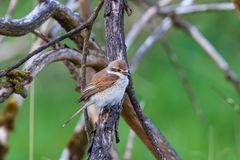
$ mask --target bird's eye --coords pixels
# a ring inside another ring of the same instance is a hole
[[[121,69],[117,69],[118,72],[121,72]]]

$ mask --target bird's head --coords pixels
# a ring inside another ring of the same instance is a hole
[[[120,76],[122,75],[126,76],[130,76],[130,74],[126,63],[124,62],[126,61],[120,60],[116,60],[111,62],[110,62],[107,68],[107,71]]]

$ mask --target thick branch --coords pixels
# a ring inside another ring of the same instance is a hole
[[[123,23],[124,15],[123,16],[124,10],[124,4],[123,0],[118,0],[114,1],[110,0],[104,0],[105,10],[105,21],[106,43],[106,54],[109,60],[112,61],[118,59],[125,59],[126,49],[124,37],[124,27]],[[115,132],[115,136],[119,134],[117,133],[118,127],[119,115],[121,111],[121,104],[113,106],[105,106],[101,111],[99,115],[98,122],[95,133],[93,137],[92,144],[90,151],[89,160],[105,159],[104,160],[110,159],[110,150],[112,146],[114,134]],[[118,137],[116,137],[116,141],[119,142]]]
[[[106,42],[106,53],[109,60],[112,61],[118,59],[125,59],[126,49],[124,31],[124,10],[123,5],[124,7],[123,0],[118,0],[114,1],[106,0],[105,3],[105,22]]]

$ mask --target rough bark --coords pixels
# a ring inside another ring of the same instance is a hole
[[[92,145],[90,149],[89,160],[95,160],[102,159],[106,160],[110,159],[110,150],[113,143],[114,133],[116,137],[116,142],[120,141],[119,140],[118,135],[118,123],[121,110],[121,104],[114,106],[106,106],[101,110],[96,128],[95,133],[92,140]],[[106,52],[107,58],[111,61],[118,59],[123,59],[125,58],[124,54],[126,54],[126,49],[124,37],[124,27],[123,23],[124,13],[124,4],[122,0],[110,1],[112,0],[104,0],[105,10],[105,21],[106,43]]]

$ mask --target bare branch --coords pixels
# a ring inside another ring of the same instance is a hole
[[[12,15],[15,9],[17,4],[17,0],[11,0],[9,4],[7,12],[5,16],[7,18],[8,18],[12,17]]]
[[[40,47],[27,55],[27,56],[22,59],[14,65],[9,67],[5,70],[0,72],[0,77],[4,76],[5,75],[14,69],[18,68],[20,66],[33,56],[37,54],[47,48],[51,46],[57,42],[59,42],[79,32],[87,27],[89,27],[90,24],[91,26],[93,22],[96,18],[103,4],[103,1],[100,1],[99,3],[90,17],[86,22],[76,28],[75,28],[71,30],[65,34],[61,36],[54,39],[41,47]],[[1,23],[0,25],[0,30],[1,28]],[[61,17],[60,14],[59,16]],[[47,1],[49,0],[45,0]],[[1,18],[0,20],[1,22]]]
[[[12,36],[21,36],[26,34],[34,30],[42,24],[48,19],[50,18],[55,11],[59,4],[57,1],[53,0],[46,0],[46,1],[37,6],[34,10],[25,17],[20,19],[13,20],[8,18],[0,18],[0,33],[1,35]]]
[[[80,93],[81,90],[81,82],[80,75],[76,69],[76,67],[71,62],[67,61],[63,61],[69,72],[72,76],[72,77],[76,82],[76,86],[75,90],[79,92],[80,94],[81,92]]]
[[[67,148],[64,149],[60,158],[60,160],[67,160],[75,158],[77,159],[81,159],[84,155],[87,152],[83,152],[86,150],[88,144],[87,137],[85,130],[85,125],[83,117],[82,117],[76,126],[75,129],[74,133],[70,139],[68,143],[68,144]],[[98,115],[96,109],[97,108],[92,107],[88,108],[88,109],[91,125],[94,126],[94,125],[97,121]],[[96,72],[92,67],[88,67],[86,68],[87,72],[86,77],[86,81],[89,82],[91,78]],[[81,86],[81,81],[77,81],[75,78],[77,85],[77,86]],[[76,90],[80,93],[81,93],[81,89],[79,88]]]
[[[98,121],[92,142],[92,145],[90,149],[89,160],[102,159],[110,159],[110,154],[109,152],[112,146],[114,134],[115,132],[116,140],[117,144],[119,140],[117,136],[118,134],[118,124],[120,113],[122,108],[121,104],[113,106],[106,106],[101,109],[99,116]],[[110,0],[104,0],[105,9],[105,13],[104,11],[105,19],[106,45],[106,54],[109,60],[112,61],[118,59],[126,59],[124,55],[126,54],[126,50],[124,34],[124,28],[123,23],[124,17],[123,12],[124,14],[124,7],[126,4],[121,0],[112,1]]]
[[[62,29],[60,24],[56,22],[54,22],[51,27],[48,28],[51,30],[49,34],[50,38],[51,36],[54,37],[55,37],[60,30]],[[73,11],[74,11],[79,8],[79,3],[77,1],[73,0],[69,0],[67,4],[66,3],[66,7],[72,10]]]
[[[226,11],[233,10],[235,9],[233,4],[231,3],[214,3],[210,4],[196,4],[185,6],[168,6],[162,7],[160,12],[164,15],[169,15],[167,14],[173,13],[177,15],[181,15],[195,13],[201,12],[214,11]]]
[[[51,17],[52,17],[57,20],[66,31],[69,31],[74,29],[75,28],[81,28],[82,21],[79,15],[72,12],[71,10],[55,0],[45,0],[45,1],[38,5],[33,11],[23,18],[19,19],[0,18],[0,34],[2,35],[13,36],[19,36],[24,35],[33,31]],[[84,34],[83,36],[80,31],[79,33],[80,29],[79,30],[72,34],[68,35],[68,37],[72,38],[76,43],[80,49],[82,48],[83,38]],[[92,49],[99,50],[100,50],[98,44],[96,44],[95,40],[91,38],[89,47]],[[95,10],[92,15],[91,20],[96,18],[97,17],[94,18],[98,9],[95,9]],[[101,6],[99,4],[97,8]],[[90,23],[89,20],[88,23]]]
[[[127,48],[131,48],[130,47],[134,41],[135,39],[142,29],[153,16],[154,15],[157,13],[158,7],[154,6],[150,8],[145,12],[144,13],[138,21],[134,24],[129,32],[126,37],[126,42]]]
[[[131,48],[130,47],[135,39],[136,39],[137,36],[143,28],[147,23],[158,11],[161,6],[168,4],[170,0],[166,0],[164,1],[160,0],[158,5],[155,5],[151,7],[145,12],[144,13],[140,18],[132,27],[128,34],[127,33],[126,40],[125,38],[127,48]]]
[[[154,149],[155,157],[158,159],[179,159],[178,155],[176,153],[173,148],[169,145],[167,141],[155,127],[148,118],[144,115],[139,103],[138,102],[136,98],[135,92],[133,88],[132,80],[130,77],[130,83],[128,89],[127,87],[127,92],[130,100],[133,106],[137,116],[150,141]],[[167,29],[172,25],[171,20],[171,19],[167,17],[164,20],[167,25],[165,26],[169,27]],[[194,1],[190,0],[183,0],[181,3],[181,5],[188,5],[192,3]],[[150,40],[153,42],[155,42],[158,38],[156,37],[154,41]],[[146,42],[149,46],[149,43],[146,39],[145,44]],[[159,139],[160,141],[160,142],[158,141]]]
[[[227,79],[228,80],[234,85],[238,92],[240,92],[240,81],[238,80],[236,75],[234,71],[231,70],[228,63],[227,62],[215,48],[201,33],[198,29],[198,28],[192,25],[191,25],[184,21],[176,17],[176,18],[173,19],[176,26],[179,27],[188,33],[205,51],[225,74]]]
[[[82,53],[83,53],[82,58],[81,65],[82,63],[81,68],[81,92],[83,92],[86,86],[86,65],[88,50],[89,39],[91,31],[92,26],[91,26],[84,31],[87,32],[84,41]],[[92,128],[89,121],[88,110],[86,107],[84,110],[85,127],[87,128],[85,128],[87,135],[88,141],[90,144],[91,136]]]
[[[206,4],[202,4],[188,5],[192,3],[191,1],[184,1],[179,5],[181,6],[170,6],[162,7],[161,10],[158,9],[159,5],[152,6],[133,27],[126,39],[127,45],[129,47],[131,46],[132,42],[140,31],[146,22],[157,12],[162,16],[173,14],[173,13],[177,15],[194,13],[199,12],[214,11],[221,10],[219,11],[226,10],[233,10],[234,8],[233,4],[231,3],[224,3]],[[161,39],[163,36],[169,29],[172,25],[170,20],[169,18],[165,18],[159,26],[155,28],[155,29],[152,33],[145,41],[137,51],[134,58],[133,59],[131,69],[133,71],[135,70],[140,62],[140,61],[145,54],[157,40]]]
[[[132,61],[131,66],[131,70],[133,73],[138,66],[141,60],[148,51],[156,41],[162,38],[167,31],[171,28],[172,24],[171,18],[167,17],[165,18],[164,18],[160,25],[156,27],[154,31],[150,34],[144,42],[139,48],[135,54]],[[183,0],[180,4],[180,6],[186,6],[190,5],[193,1],[194,0]]]
[[[82,57],[77,51],[70,49],[66,49],[68,48],[64,49],[63,49],[51,51],[47,53],[41,54],[38,55],[28,67],[23,71],[28,72],[29,72],[31,77],[33,78],[36,77],[39,72],[47,65],[53,62],[60,61],[68,60],[77,65],[81,65],[80,64]],[[2,86],[0,89],[0,102],[2,102],[11,95],[14,91],[14,90],[13,86],[7,87]],[[95,66],[99,63],[101,62],[104,64],[106,64],[106,60],[102,59],[103,58],[96,57],[92,55],[89,55],[87,62],[87,66]],[[31,81],[30,79],[29,81],[21,82],[25,85],[29,84]]]
[[[165,18],[159,26],[155,28],[155,30],[150,34],[152,35],[148,36],[144,42],[139,48],[136,52],[132,60],[131,67],[131,72],[134,72],[140,63],[142,59],[155,42],[163,37],[165,33],[169,30],[172,25],[170,18]]]

